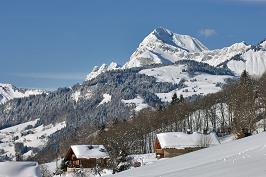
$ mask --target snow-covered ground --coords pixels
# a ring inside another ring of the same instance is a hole
[[[54,173],[56,170],[56,168],[60,167],[60,166],[62,159],[57,159],[59,160],[55,160],[55,161],[39,165],[43,168],[41,169],[46,169],[49,174],[53,175],[53,177],[75,177],[78,175],[74,174],[76,173],[66,172],[60,175],[54,175]],[[82,171],[86,174],[86,177],[100,177],[100,176],[99,174],[95,174],[91,168],[90,170],[86,170]],[[105,176],[108,175],[112,174],[112,170],[110,169],[103,169],[100,174],[101,174],[101,176]]]
[[[146,101],[138,95],[136,98],[127,100],[122,99],[121,101],[128,106],[132,106],[131,105],[135,106],[134,110],[137,112],[138,112],[143,109],[146,108],[147,108],[150,106],[144,102]]]
[[[141,163],[141,167],[142,166],[154,163],[156,160],[157,162],[157,159],[155,153],[151,153],[147,154],[143,154],[131,155],[132,158],[133,156],[133,161],[135,162],[139,162]]]
[[[76,102],[78,102],[81,95],[81,92],[79,91],[75,91],[77,92],[74,92],[71,96],[72,99]]]
[[[131,169],[127,171],[114,175],[109,176],[124,177],[185,177],[253,177],[265,177],[266,173],[266,165],[265,167],[266,159],[266,132],[264,132],[259,134],[255,135],[235,141],[231,141],[217,146],[204,149],[169,159],[162,160],[158,160],[157,162],[135,169]]]
[[[98,106],[102,105],[103,104],[107,103],[111,101],[112,97],[110,94],[105,93],[104,95],[103,93],[103,100],[100,102]]]
[[[112,174],[112,170],[109,170],[105,169],[101,171],[100,175],[98,174],[94,174],[94,172],[90,170],[84,170],[83,175],[84,173],[85,177],[97,177],[110,175]],[[64,173],[60,175],[55,175],[52,177],[74,177],[81,176],[79,173],[78,175],[74,173]]]
[[[14,126],[4,129],[0,130],[0,149],[1,151],[0,156],[4,156],[6,155],[14,159],[15,155],[15,144],[18,143],[23,143],[23,145],[28,147],[29,149],[36,148],[42,148],[48,141],[48,137],[57,131],[65,127],[66,126],[65,122],[58,123],[54,125],[52,124],[45,126],[41,125],[36,127],[35,126],[38,120],[37,118],[36,120],[28,122]],[[30,150],[23,154],[24,159],[25,158],[34,155],[32,150]]]
[[[36,162],[0,162],[0,176],[3,177],[41,177],[41,175],[38,163]]]
[[[154,152],[149,154],[143,154],[135,155],[131,155],[132,158],[133,156],[133,163],[136,162],[140,162],[141,164],[141,166],[150,164],[155,162],[157,159]],[[43,164],[41,166],[48,170],[49,173],[52,174],[55,172],[57,167],[59,167],[62,160],[63,159],[59,159],[56,161],[55,159],[55,161]],[[101,176],[111,175],[112,174],[112,170],[110,169],[103,169],[102,173],[101,171]],[[76,175],[73,173],[64,173],[60,176],[61,175],[54,175],[54,177],[73,177]],[[92,174],[94,173],[90,170],[86,170],[88,171],[86,173],[87,177],[99,177],[99,174]],[[132,168],[134,168],[133,166]]]

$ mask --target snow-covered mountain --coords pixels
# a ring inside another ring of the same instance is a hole
[[[167,29],[161,27],[154,30],[146,37],[144,39],[136,50],[131,56],[128,62],[126,62],[122,68],[118,67],[117,63],[112,63],[109,65],[104,64],[100,67],[95,67],[90,74],[87,75],[86,80],[90,80],[105,72],[117,69],[125,69],[137,67],[141,67],[154,64],[170,65],[182,60],[193,60],[202,63],[206,63],[212,66],[220,68],[222,67],[230,69],[238,77],[246,69],[251,75],[260,76],[266,71],[266,40],[261,41],[258,45],[249,45],[244,42],[236,43],[230,46],[219,49],[210,50],[197,39],[187,35],[176,34]]]
[[[0,104],[2,104],[12,99],[17,98],[27,97],[33,95],[38,95],[43,93],[46,91],[35,89],[21,89],[17,88],[14,86],[10,84],[4,84],[0,83]]]
[[[259,46],[265,50],[266,50],[266,39],[262,40],[259,44]]]
[[[266,54],[266,40],[264,40],[255,46],[249,45],[244,42],[236,43],[230,46],[221,49],[209,50],[198,40],[192,37],[185,35],[176,34],[167,29],[161,28],[157,28],[152,32],[144,39],[136,50],[131,56],[129,61],[124,65],[124,68],[141,67],[146,65],[157,64],[172,64],[178,61],[183,60],[194,60],[200,62],[206,63],[212,66],[219,67],[227,67],[237,75],[241,74],[242,71],[246,69],[251,75],[255,75],[259,76],[265,72],[266,68],[265,58]]]
[[[113,70],[118,69],[120,68],[117,63],[113,62],[109,65],[103,64],[103,65],[99,67],[97,66],[95,66],[91,72],[92,73],[90,73],[87,75],[85,80],[88,81],[94,78],[95,78],[102,73]]]
[[[220,64],[225,62],[230,59],[236,55],[241,54],[245,52],[252,46],[250,45],[248,45],[244,42],[240,42],[242,43],[236,43],[228,47],[223,48],[221,49],[209,50],[207,51],[190,53],[185,56],[185,59],[195,60],[199,62],[203,62],[208,64],[212,66],[219,66]]]
[[[128,62],[121,68],[118,67],[116,63],[112,63],[109,65],[103,65],[100,67],[95,67],[91,73],[87,76],[86,81],[92,80],[101,74],[110,71],[120,69],[128,69],[136,67],[140,69],[139,74],[144,74],[156,78],[158,82],[166,82],[179,85],[182,85],[182,88],[178,87],[178,88],[167,93],[155,93],[162,101],[167,102],[171,101],[171,96],[175,93],[182,94],[186,97],[189,97],[197,95],[204,95],[221,90],[221,86],[226,83],[226,80],[238,77],[246,69],[250,75],[261,76],[266,70],[266,40],[261,41],[258,45],[249,45],[244,42],[236,43],[230,46],[219,49],[209,50],[199,40],[187,35],[176,34],[167,29],[161,27],[154,30],[146,37],[144,39],[136,50],[131,56]],[[208,68],[213,71],[205,73],[207,67]],[[190,74],[192,70],[194,74]]]
[[[140,67],[145,65],[156,64],[160,63],[161,64],[168,64],[173,63],[177,61],[182,58],[189,53],[194,52],[200,52],[208,50],[200,41],[195,38],[191,37],[192,36],[176,34],[167,29],[163,28],[158,28],[153,31],[142,41],[137,49],[131,56],[129,61],[124,66],[124,68]]]

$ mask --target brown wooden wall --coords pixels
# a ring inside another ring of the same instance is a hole
[[[191,152],[201,149],[203,148],[199,147],[194,147],[196,148],[191,148],[177,149],[173,148],[159,149],[156,150],[156,156],[159,155],[161,159],[162,158],[168,158],[177,156],[185,154]]]

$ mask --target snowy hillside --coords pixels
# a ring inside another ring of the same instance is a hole
[[[0,83],[0,104],[2,104],[12,99],[17,98],[27,97],[31,95],[36,95],[44,93],[44,91],[43,90],[31,89],[19,89],[10,84],[4,84]]]
[[[18,143],[22,143],[24,147],[20,147],[21,153],[25,159],[28,157],[32,156],[37,152],[34,150],[43,148],[46,144],[48,140],[48,137],[57,131],[60,130],[66,126],[65,122],[63,122],[53,125],[52,124],[45,126],[42,125],[36,126],[38,119],[36,119],[36,120],[21,124],[15,126],[0,130],[0,157],[3,158],[7,158],[14,159],[16,154],[15,149],[15,145]]]
[[[219,91],[222,89],[221,86],[226,83],[226,79],[233,78],[233,76],[229,75],[218,75],[201,72],[197,72],[193,74],[193,75],[188,72],[188,64],[181,64],[179,65],[172,65],[148,69],[141,70],[139,73],[141,74],[145,74],[149,76],[152,76],[156,78],[158,82],[167,82],[180,85],[182,87],[178,87],[178,88],[167,93],[156,93],[156,94],[162,101],[166,102],[170,102],[174,93],[178,95],[183,95],[184,97],[188,97],[196,95],[202,95],[202,96],[210,93],[214,93]]]
[[[158,160],[158,161],[152,164],[148,165],[135,169],[132,169],[113,176],[118,177],[163,177],[210,177],[265,177],[266,148],[266,144],[265,140],[266,136],[266,132],[260,134],[252,136],[242,139],[226,143],[213,147],[197,151],[180,156],[169,159]]]
[[[146,108],[147,108],[150,106],[144,102],[146,101],[138,95],[136,98],[127,100],[122,99],[121,101],[128,106],[132,106],[136,107],[133,109],[137,112],[138,112],[143,109]]]

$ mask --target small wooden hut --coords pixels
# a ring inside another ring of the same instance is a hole
[[[107,151],[103,145],[72,145],[67,152],[64,159],[67,163],[67,171],[73,171],[80,168],[94,168],[98,165],[99,167],[103,167],[103,168],[107,166],[107,162],[109,158],[109,155]]]
[[[188,134],[180,132],[166,132],[168,133],[163,133],[157,134],[157,136],[155,142],[154,150],[157,158],[165,158],[172,157],[184,154],[190,152],[194,151],[211,146],[215,145],[220,144],[220,143],[215,133],[206,134],[196,133]]]

